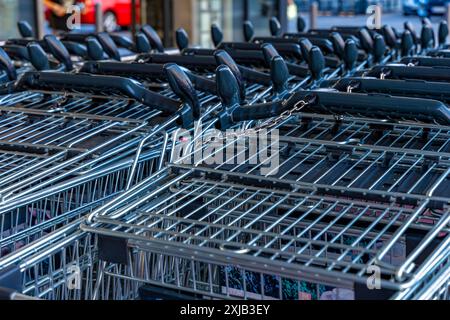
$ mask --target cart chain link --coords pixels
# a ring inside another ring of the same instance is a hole
[[[294,114],[299,112],[311,103],[304,100],[301,100],[296,103],[292,109],[283,111],[278,117],[270,119],[264,122],[260,125],[253,128],[248,129],[244,130],[240,130],[227,133],[221,137],[218,137],[218,140],[224,140],[227,138],[233,138],[237,140],[240,138],[254,136],[258,135],[261,131],[265,130],[269,130],[274,128],[283,122],[288,119]],[[282,103],[285,104],[286,102]]]

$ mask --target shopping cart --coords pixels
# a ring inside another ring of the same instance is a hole
[[[350,117],[328,117],[300,114],[303,119],[283,118],[276,123],[283,135],[255,153],[251,145],[240,149],[239,154],[249,154],[253,156],[236,165],[232,158],[219,165],[207,165],[207,158],[187,165],[184,158],[90,215],[82,229],[97,234],[99,239],[99,255],[102,262],[94,298],[134,298],[157,292],[171,292],[172,297],[285,299],[320,298],[332,294],[346,293],[347,297],[370,298],[370,271],[379,271],[382,290],[374,293],[388,298],[420,283],[424,272],[435,265],[435,256],[447,247],[445,238],[448,231],[448,181],[450,173],[447,162],[449,126],[426,125],[405,120],[394,111],[390,117],[402,120],[397,122]],[[277,155],[279,162],[265,174],[261,174],[261,168]],[[277,142],[281,146],[273,153],[267,151]],[[110,251],[112,243],[123,250]],[[266,159],[262,163],[252,162],[259,157]],[[139,288],[122,292],[119,288]]]
[[[35,92],[8,96],[6,100],[10,106],[2,107],[2,170],[1,235],[2,255],[12,252],[20,245],[34,240],[49,230],[54,230],[65,221],[69,221],[127,188],[135,181],[152,172],[158,166],[162,166],[161,154],[167,134],[164,130],[175,124],[177,118],[192,120],[186,112],[180,117],[164,114],[164,106],[177,112],[184,103],[150,91],[129,80],[116,77],[93,77],[84,75],[48,73],[27,73],[15,85],[15,89],[36,90]],[[172,85],[179,85],[178,73],[171,78]],[[113,99],[105,100],[106,95],[101,91],[106,89]],[[144,101],[136,96],[136,92],[145,95]],[[139,159],[133,160],[136,152],[140,154]],[[38,85],[33,85],[38,78]]]
[[[1,259],[0,266],[2,273],[0,283],[8,288],[8,293],[18,293],[28,299],[35,298],[49,300],[91,300],[98,265],[96,261],[96,242],[91,235],[79,231],[79,219],[63,226],[56,231],[46,235],[11,255]]]
[[[31,227],[26,234],[21,234],[9,238],[7,244],[14,246],[24,240],[24,236],[29,238],[33,232],[40,233],[35,237],[33,242],[27,241],[21,245],[29,243],[33,249],[28,250],[26,246],[13,252],[1,261],[5,263],[2,267],[11,265],[7,261],[14,261],[15,264],[27,259],[29,254],[36,252],[36,246],[50,246],[47,248],[58,256],[62,249],[56,244],[47,240],[50,237],[57,235],[64,235],[64,243],[72,247],[78,247],[78,238],[69,244],[66,230],[62,226],[62,222],[67,223],[71,221],[66,216],[79,217],[98,206],[99,200],[95,204],[86,200],[86,205],[77,208],[59,217],[35,227],[33,231]],[[23,269],[21,273],[24,278],[23,287],[20,287],[20,291],[33,296],[50,299],[64,299],[70,297],[75,298],[68,293],[67,282],[52,280],[54,275],[45,272],[35,265],[33,268],[39,268],[40,271],[32,277],[35,281],[27,281],[28,269]],[[50,190],[41,191],[36,194],[30,194],[19,199],[10,205],[11,208],[16,208],[25,205],[29,205],[33,198],[41,199],[48,199],[54,191]],[[95,272],[95,266],[98,260],[92,254],[88,264],[83,264],[83,261],[78,261],[79,267],[83,270],[90,270],[86,272]],[[93,178],[89,173],[83,173],[83,175],[75,181],[72,181],[66,184],[71,187],[76,186],[84,181],[92,180]],[[137,158],[140,162],[144,156],[145,159],[145,154],[138,153],[136,159],[127,162],[121,165],[128,169],[134,165]],[[219,77],[216,81],[222,81],[222,85],[218,88],[224,87],[226,80]],[[62,267],[61,276],[67,275],[67,271],[66,267]],[[87,296],[75,296],[76,299],[81,297],[92,298],[91,294],[88,291]],[[131,169],[130,176],[136,173],[135,169]],[[119,189],[110,197],[119,195]],[[56,186],[56,190],[65,190],[60,186]],[[47,260],[48,256],[44,254],[46,263],[53,260]],[[161,157],[158,168],[162,168]],[[101,172],[96,175],[94,170],[94,177],[101,175]],[[94,283],[91,276],[88,281]],[[61,296],[61,292],[65,292],[66,296]],[[40,284],[42,278],[42,285],[37,285],[36,281]],[[92,244],[93,251],[97,248]],[[86,232],[81,236],[87,237]],[[140,174],[141,177],[145,177],[145,174]],[[126,190],[130,185],[128,184],[127,188],[121,190]],[[125,181],[130,181],[128,177]],[[30,285],[35,289],[30,289]],[[73,230],[77,230],[75,226]],[[39,250],[45,251],[43,248]],[[51,281],[51,286],[48,281]]]

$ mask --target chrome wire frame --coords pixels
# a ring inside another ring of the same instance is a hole
[[[167,144],[158,137],[168,133],[171,129],[158,124],[147,132],[138,147],[139,159],[126,158],[120,162],[106,158],[101,162],[95,162],[79,167],[73,173],[76,177],[68,181],[61,178],[71,177],[65,173],[54,179],[55,183],[46,185],[41,189],[36,188],[28,193],[23,193],[3,207],[3,221],[8,220],[13,228],[1,239],[3,257],[0,261],[0,270],[12,264],[24,263],[21,272],[23,276],[23,294],[43,299],[90,299],[92,290],[86,287],[92,287],[95,279],[91,276],[98,264],[95,252],[96,247],[90,239],[90,234],[75,231],[77,222],[70,223],[99,207],[108,200],[112,199],[162,167]],[[95,118],[100,117],[138,121],[147,123],[156,122],[159,112],[143,112],[142,105],[119,100],[102,103],[96,107],[91,98],[79,98],[73,101],[59,95],[49,99],[42,93],[26,93],[8,97],[12,105],[21,105],[21,110],[37,112],[50,112],[91,116]],[[83,274],[82,293],[68,289],[65,281],[67,276],[67,262],[77,261]],[[269,98],[271,88],[264,88],[259,85],[252,85],[246,90],[251,104]],[[215,97],[202,94],[200,101],[205,109],[204,120],[212,112],[220,107]],[[19,224],[21,213],[30,211],[36,213],[36,217],[33,221],[26,216],[26,222]],[[77,235],[72,242],[68,241],[66,227],[68,223]],[[49,255],[29,256],[40,250],[54,253]],[[48,238],[61,237],[61,242],[48,242]],[[300,86],[292,80],[291,91],[296,89]],[[84,252],[84,259],[79,254],[80,250]],[[144,140],[149,136],[153,138],[149,141]],[[59,108],[53,110],[55,103]],[[133,155],[135,151],[126,153]],[[174,120],[169,119],[168,125]]]
[[[202,161],[193,165],[177,163],[157,174],[89,216],[82,229],[99,235],[125,239],[129,249],[128,266],[121,266],[103,261],[99,278],[104,281],[108,278],[109,287],[98,281],[95,298],[119,298],[122,294],[110,296],[117,288],[109,286],[117,282],[137,290],[122,295],[126,298],[137,297],[139,285],[147,284],[212,298],[230,298],[232,290],[223,289],[223,278],[219,277],[220,268],[236,268],[243,272],[257,273],[295,282],[350,289],[357,283],[367,283],[367,269],[372,265],[381,266],[383,288],[403,292],[421,282],[427,270],[435,265],[433,254],[417,267],[413,262],[432,242],[448,231],[449,215],[448,181],[450,177],[448,127],[349,118],[299,116],[280,125],[280,150],[268,157],[280,156],[278,172],[265,176],[260,174],[261,165],[239,164],[205,165]],[[405,245],[407,234],[418,230],[426,234],[419,246],[407,255],[398,257],[395,251]],[[236,298],[268,294],[260,290],[249,295],[241,288]],[[442,241],[435,253],[445,248],[446,241]],[[193,272],[196,264],[203,265]]]

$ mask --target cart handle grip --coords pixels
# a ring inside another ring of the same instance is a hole
[[[10,81],[11,80],[12,81],[17,79],[17,74],[16,70],[12,61],[6,52],[0,46],[0,70],[4,70],[6,73]]]
[[[247,21],[244,22],[243,26],[244,40],[247,42],[251,42],[253,39],[255,34],[254,27],[253,23],[252,22],[247,20]]]
[[[323,91],[316,90],[312,91],[299,91],[291,95],[289,99],[272,103],[258,104],[250,106],[236,106],[231,110],[223,111],[220,116],[220,129],[228,129],[233,123],[252,120],[265,119],[281,115],[285,111],[293,110],[300,101],[306,102],[305,112],[323,113],[343,115],[348,114],[359,116],[360,115],[373,118],[387,118],[397,120],[408,119],[450,125],[450,111],[445,104],[439,101],[426,99],[401,97],[395,97],[387,95],[377,94],[366,94],[346,93],[335,91]]]
[[[141,84],[136,81],[122,77],[85,74],[66,74],[54,72],[27,72],[20,78],[15,87],[16,91],[37,90],[43,90],[69,92],[79,93],[80,92],[103,95],[107,92],[117,94],[121,96],[135,100],[146,105],[155,107],[162,112],[172,114],[177,112],[180,107],[180,102],[166,97],[148,90]]]
[[[72,71],[73,69],[73,64],[71,60],[70,54],[67,49],[64,45],[56,36],[52,35],[45,35],[44,40],[47,45],[49,49],[49,50],[54,57],[63,64],[65,65],[67,71]]]
[[[152,47],[156,50],[161,53],[164,53],[164,47],[161,39],[155,29],[154,29],[149,25],[145,25],[141,28],[141,32],[145,34],[145,35],[148,39]]]
[[[224,37],[221,29],[218,25],[214,23],[211,27],[211,36],[214,46],[217,47],[222,43]]]

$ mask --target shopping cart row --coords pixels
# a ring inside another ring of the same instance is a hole
[[[25,38],[8,40],[0,62],[7,78],[1,90],[2,159],[0,285],[35,298],[58,299],[244,298],[248,299],[403,298],[448,298],[448,247],[449,156],[448,63],[446,43],[449,28],[442,22],[436,35],[426,19],[419,36],[408,22],[402,34],[386,25],[380,30],[344,27],[283,34],[277,19],[270,19],[271,37],[255,37],[251,22],[244,23],[245,42],[225,42],[218,26],[210,28],[215,49],[192,48],[184,30],[175,32],[179,53],[168,54],[155,30],[145,25],[134,41],[110,34],[48,36],[37,42],[24,22],[19,24]]]

